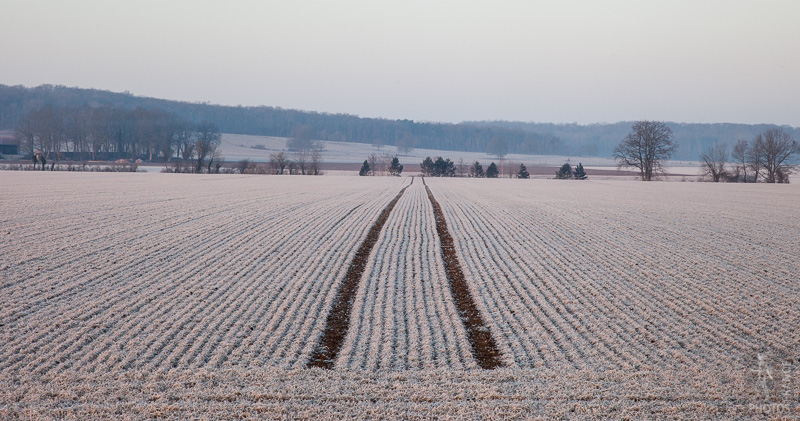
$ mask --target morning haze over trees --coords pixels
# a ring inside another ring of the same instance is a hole
[[[202,121],[196,124],[163,110],[139,108],[131,110],[112,106],[90,107],[61,107],[48,104],[25,113],[14,128],[15,136],[19,142],[21,154],[28,156],[38,155],[56,165],[63,160],[77,161],[98,160],[106,161],[144,159],[150,161],[169,162],[174,159],[181,158],[170,171],[177,172],[218,172],[222,158],[220,152],[221,134],[214,122]]]
[[[795,164],[795,157],[800,154],[800,145],[787,133],[781,129],[768,129],[762,133],[758,133],[751,141],[740,139],[734,144],[729,156],[729,145],[725,143],[718,143],[710,147],[700,155],[703,173],[714,182],[726,181],[731,182],[752,182],[763,181],[769,183],[787,183]]]
[[[788,183],[790,174],[796,165],[795,159],[800,153],[800,145],[790,134],[779,128],[773,128],[757,134],[751,142],[741,139],[737,141],[733,147],[733,171],[727,167],[729,144],[721,142],[713,144],[699,155],[702,166],[702,173],[712,181],[784,183]],[[678,145],[669,126],[665,122],[647,121],[640,121],[633,124],[630,132],[614,150],[614,157],[620,167],[631,167],[637,169],[643,181],[650,181],[663,171],[663,163],[674,155]],[[567,163],[556,174],[556,178],[567,178],[562,174],[572,174]],[[751,174],[748,178],[748,168]]]
[[[350,115],[300,111],[267,106],[251,107],[214,105],[207,103],[192,103],[134,96],[129,93],[115,93],[107,91],[46,85],[30,88],[19,86],[0,85],[0,129],[14,129],[27,113],[51,105],[58,108],[86,107],[125,110],[143,109],[155,112],[163,112],[194,124],[204,121],[214,122],[222,133],[231,133],[292,138],[298,135],[297,128],[304,127],[302,135],[313,139],[397,146],[401,155],[418,148],[487,153],[500,157],[512,153],[572,155],[611,157],[614,149],[630,130],[632,122],[587,125],[493,121],[467,122],[455,124],[367,118]],[[716,143],[733,143],[738,139],[751,139],[767,130],[780,128],[794,139],[800,138],[800,129],[772,125],[667,123],[679,145],[671,158],[696,161],[700,154]]]
[[[632,167],[638,170],[642,181],[651,181],[654,175],[663,171],[663,163],[672,157],[678,145],[673,139],[672,131],[664,122],[648,121],[638,121],[631,126],[631,131],[614,150],[613,155],[620,167]]]

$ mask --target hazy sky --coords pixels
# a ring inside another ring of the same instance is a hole
[[[120,91],[162,98],[236,105],[267,105],[363,116],[451,122],[488,119],[590,123],[642,119],[694,122],[770,123],[800,125],[800,0],[546,1],[236,1],[0,0],[0,84],[33,86],[45,83]]]

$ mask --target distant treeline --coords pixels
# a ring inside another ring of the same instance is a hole
[[[492,140],[502,139],[508,146],[507,153],[516,153],[603,156],[610,157],[614,148],[630,130],[632,122],[587,125],[493,121],[469,122],[454,124],[420,122],[374,118],[362,118],[354,115],[311,112],[264,106],[252,107],[215,105],[206,103],[192,103],[136,96],[126,93],[48,85],[31,88],[0,85],[0,129],[13,129],[26,113],[49,104],[58,107],[110,106],[115,108],[161,110],[194,123],[205,121],[213,122],[225,133],[286,137],[293,137],[300,127],[314,138],[326,140],[397,146],[402,150],[408,148],[423,148],[458,151],[486,152]],[[733,145],[739,139],[751,139],[757,134],[779,126],[771,125],[669,123],[679,147],[673,159],[697,160],[700,153],[716,143],[724,142]],[[800,137],[800,130],[789,127],[782,128],[796,139]]]
[[[565,149],[573,155],[611,157],[614,149],[631,130],[632,122],[621,122],[610,124],[592,124],[588,125],[497,121],[482,121],[465,124],[526,130],[549,134],[560,139]],[[750,125],[746,124],[718,123],[708,124],[667,122],[679,147],[672,158],[679,160],[691,160],[696,161],[701,153],[716,144],[721,143],[728,144],[731,148],[739,139],[749,140],[769,129],[781,128],[795,139],[800,139],[800,128],[767,124]]]
[[[488,144],[495,138],[502,138],[507,142],[510,153],[553,154],[562,154],[567,152],[561,141],[555,136],[541,134],[528,130],[467,124],[420,123],[409,120],[393,120],[377,118],[362,118],[354,115],[311,112],[264,106],[255,107],[225,106],[202,103],[191,103],[135,96],[128,93],[117,93],[92,89],[71,88],[60,86],[44,85],[32,88],[0,85],[0,128],[14,128],[25,113],[49,105],[60,107],[94,107],[109,105],[116,108],[162,110],[192,122],[213,121],[225,133],[286,137],[293,137],[298,128],[311,129],[310,136],[323,140],[399,146],[401,148],[423,148],[479,152],[485,152]]]
[[[172,156],[191,160],[197,142],[199,126],[172,113],[157,109],[136,108],[129,109],[106,105],[93,107],[87,106],[55,106],[49,104],[27,111],[17,122],[14,128],[15,137],[19,140],[20,154],[31,157],[37,150],[48,161],[75,160],[100,160],[135,159],[168,161]]]

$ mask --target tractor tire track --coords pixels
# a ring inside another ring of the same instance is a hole
[[[411,183],[400,191],[381,213],[376,221],[370,229],[348,268],[344,280],[336,294],[331,311],[328,315],[323,333],[310,358],[307,365],[310,368],[316,367],[328,369],[332,369],[348,331],[354,299],[372,249],[377,241],[384,226],[396,204],[406,190],[413,182],[413,176]]]
[[[460,317],[465,327],[475,360],[482,369],[493,369],[501,366],[500,354],[496,342],[484,322],[472,296],[459,263],[453,240],[449,233],[442,210],[423,178],[423,183],[434,211],[437,232],[440,238],[441,250],[450,289]]]

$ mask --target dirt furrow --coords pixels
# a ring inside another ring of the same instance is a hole
[[[437,232],[440,238],[441,249],[450,289],[460,317],[466,329],[468,338],[473,351],[473,356],[480,367],[484,369],[493,369],[501,366],[500,353],[495,341],[480,314],[461,270],[453,240],[448,231],[446,222],[440,206],[427,185],[425,187],[435,215]]]
[[[322,336],[315,348],[307,365],[309,368],[316,367],[332,369],[345,338],[349,327],[354,298],[371,251],[378,239],[383,227],[396,204],[408,187],[402,189],[380,214],[377,220],[370,229],[351,263],[333,302],[333,307],[328,315]]]

